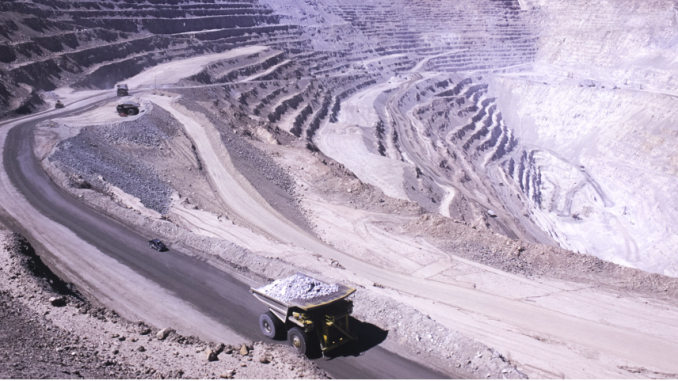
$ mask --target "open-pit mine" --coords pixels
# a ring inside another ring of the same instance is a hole
[[[0,319],[0,378],[678,378],[678,139],[678,3],[674,0],[485,0],[471,1],[419,0],[11,0],[0,2]],[[308,315],[291,311],[287,321],[250,293],[278,279],[306,281],[285,286],[300,295],[327,296],[338,290],[356,290],[340,297],[347,314],[327,316],[323,322],[353,341],[319,355],[300,356],[298,341],[319,329]],[[289,332],[287,341],[265,337],[271,325]],[[160,239],[169,250],[150,250],[151,239]]]

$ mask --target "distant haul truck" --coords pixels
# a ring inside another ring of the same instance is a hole
[[[291,277],[276,281],[264,287],[250,289],[251,293],[260,301],[268,307],[269,311],[261,315],[259,321],[260,329],[265,336],[272,339],[284,337],[285,332],[290,344],[301,354],[309,356],[317,354],[319,349],[322,355],[344,344],[356,340],[349,326],[349,317],[353,310],[353,301],[346,299],[355,292],[354,288],[341,285],[331,285],[301,273],[297,274]]]
[[[126,102],[124,103],[118,104],[116,108],[116,112],[121,116],[135,115],[139,114],[139,109],[140,105],[138,103],[132,102]]]
[[[121,85],[117,85],[117,96],[128,96],[129,94],[129,90],[127,85],[125,84],[119,84]]]
[[[58,109],[63,108],[66,106],[59,100],[57,100],[55,104],[55,108]]]

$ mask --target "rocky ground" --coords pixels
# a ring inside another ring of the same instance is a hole
[[[149,152],[156,152],[162,147],[162,143],[172,139],[179,133],[178,124],[162,108],[149,108],[148,112],[141,118],[113,126],[108,124],[84,127],[80,133],[74,137],[63,141],[57,147],[51,159],[67,172],[75,174],[81,182],[80,186],[103,190],[107,183],[119,188],[125,192],[138,198],[145,206],[162,214],[166,214],[169,208],[171,192],[170,184],[149,164],[146,158]],[[128,155],[131,147],[136,148],[135,155]]]
[[[258,1],[237,7],[194,0],[191,6],[147,4],[132,10],[120,2],[64,2],[57,6],[29,1],[0,4],[0,95],[1,117],[47,109],[58,99],[79,99],[63,87],[111,89],[117,81],[130,80],[132,91],[146,91],[141,115],[122,119],[112,112],[113,103],[38,126],[35,151],[52,180],[90,206],[209,263],[263,284],[301,271],[357,287],[355,315],[359,329],[378,331],[374,343],[448,373],[475,378],[566,377],[672,376],[633,364],[643,353],[609,348],[610,336],[597,342],[542,324],[539,328],[559,337],[550,338],[478,306],[509,299],[526,312],[533,305],[584,324],[572,326],[622,332],[628,343],[675,341],[674,317],[678,288],[675,273],[672,190],[675,186],[675,65],[670,63],[675,49],[675,5],[669,0],[613,3],[518,1],[439,2],[434,13],[429,1]],[[125,321],[49,273],[20,238],[4,230],[7,242],[0,266],[1,336],[9,338],[0,377],[275,377],[326,377],[281,347],[250,343],[221,346],[172,332],[162,341],[156,336],[161,328]],[[385,272],[477,291],[480,300],[435,307],[440,299],[406,295],[406,282],[398,289],[359,279],[357,268],[272,238],[228,204],[216,185],[222,177],[210,175],[194,134],[180,125],[178,111],[192,120],[228,162],[251,194],[293,224],[337,250]],[[521,361],[514,361],[508,350],[522,351]],[[671,369],[671,361],[662,361],[657,369]],[[619,33],[620,20],[633,26]],[[642,326],[650,320],[662,329]],[[208,53],[226,54],[213,61]]]
[[[367,342],[364,350],[385,339],[385,347],[417,361],[423,361],[442,371],[474,378],[484,378],[489,374],[493,378],[526,378],[513,363],[495,350],[441,325],[414,308],[408,307],[384,295],[361,287],[355,297],[355,316],[358,320],[358,330],[367,329],[372,333],[374,329],[388,334],[374,342]],[[114,199],[93,189],[85,189],[68,185],[68,176],[52,166],[46,166],[47,171],[69,191],[91,206],[108,214],[147,231],[149,235],[171,235],[182,248],[215,264],[263,282],[267,282],[294,274],[299,271],[313,274],[317,271],[312,267],[305,267],[238,247],[224,240],[206,237],[181,227],[170,221],[152,218],[131,208],[123,202]],[[398,317],[384,318],[384,311],[399,311]],[[326,262],[318,257],[323,266],[341,267],[340,263]],[[353,175],[339,168],[349,181],[357,181]],[[398,202],[388,207],[398,208]]]
[[[293,165],[285,166],[293,177],[302,181],[302,194],[321,195],[327,203],[350,205],[352,209],[405,217],[401,223],[381,222],[394,232],[430,242],[443,251],[511,273],[534,279],[543,277],[589,284],[608,289],[614,292],[629,292],[674,302],[678,294],[678,281],[672,277],[643,271],[602,260],[592,255],[583,254],[556,247],[510,238],[493,232],[489,227],[492,217],[485,216],[484,220],[462,221],[426,212],[418,203],[388,197],[376,187],[362,182],[347,168],[319,152],[303,153],[304,149],[298,149],[305,159],[292,158],[289,149],[263,144],[259,145],[282,163],[303,162],[305,166]],[[318,232],[319,236],[331,240],[332,232]],[[311,211],[309,218],[314,219]]]
[[[283,378],[328,378],[327,374],[304,357],[298,356],[287,346],[251,342],[231,345],[204,342],[194,337],[186,337],[168,327],[161,329],[149,326],[142,322],[130,322],[108,309],[86,299],[71,285],[62,281],[44,264],[24,238],[1,227],[2,245],[0,253],[0,354],[0,378],[84,378],[91,379],[114,378]]]
[[[443,218],[439,215],[426,214],[414,221],[407,227],[411,234],[424,234],[442,250],[456,253],[465,258],[508,272],[535,279],[543,277],[594,285],[615,292],[628,293],[661,299],[675,304],[678,293],[678,280],[672,277],[648,272],[604,261],[592,255],[581,254],[555,247],[518,240],[505,239],[486,231],[480,231],[476,228],[464,223]]]
[[[429,213],[415,203],[389,197],[376,187],[362,182],[348,169],[299,140],[288,138],[285,145],[272,144],[244,133],[248,125],[240,125],[223,140],[224,144],[237,140],[245,142],[226,146],[234,156],[243,153],[236,148],[246,143],[250,151],[277,163],[262,168],[272,168],[278,179],[296,179],[295,183],[286,197],[294,196],[294,205],[299,205],[296,213],[302,212],[316,234],[334,245],[344,245],[331,230],[326,230],[309,201],[319,197],[328,205],[344,205],[357,212],[383,216],[398,216],[398,220],[386,218],[376,224],[400,236],[426,240],[445,252],[531,279],[557,279],[585,284],[619,293],[662,298],[670,302],[675,299],[676,283],[672,278],[622,267],[593,257],[547,246],[512,239],[495,234],[482,221],[464,222]],[[355,316],[363,322],[389,332],[384,345],[393,350],[402,350],[408,356],[456,374],[466,374],[472,377],[524,377],[523,373],[499,352],[443,326],[415,309],[388,297],[390,290],[380,290],[380,284],[370,289],[361,288],[356,295]],[[149,235],[172,236],[180,246],[190,248],[192,253],[264,282],[291,275],[298,271],[313,273],[319,270],[317,266],[301,266],[263,252],[254,252],[217,238],[207,237],[187,226],[173,222],[171,212],[169,220],[143,213],[144,206],[132,208],[125,200],[111,198],[105,187],[82,187],[67,180],[80,172],[66,173],[49,163],[56,159],[52,156],[42,162],[52,177],[66,189],[92,206],[126,222],[147,230]],[[140,155],[146,148],[127,144],[126,148],[132,157]],[[125,123],[104,125],[111,136],[115,136]],[[318,261],[330,268],[342,268],[341,263],[327,261],[318,256]],[[205,176],[201,167],[194,164],[192,176],[199,179]],[[172,182],[173,187],[187,187],[186,177]],[[156,168],[169,165],[157,159],[152,159]],[[99,126],[90,126],[82,130],[84,135]],[[382,311],[398,311],[398,317],[390,316]],[[204,113],[209,114],[219,109],[211,109],[208,104]],[[147,117],[152,118],[159,111],[150,111]],[[182,172],[166,172],[180,178]],[[271,183],[267,182],[254,182],[261,187]],[[269,202],[280,201],[268,195]],[[204,200],[214,197],[205,192]],[[287,133],[279,133],[281,141]],[[79,134],[70,139],[81,139]],[[148,122],[140,120],[142,126]]]
[[[288,219],[306,231],[311,232],[308,220],[301,209],[293,178],[272,158],[264,151],[253,143],[260,140],[266,140],[270,143],[280,143],[280,139],[289,141],[293,138],[290,134],[279,130],[275,131],[269,126],[254,123],[243,116],[241,111],[232,107],[227,111],[214,107],[214,102],[207,102],[213,94],[206,94],[202,91],[179,91],[183,93],[180,103],[188,109],[205,116],[219,130],[221,142],[231,155],[235,167],[270,205]],[[266,130],[266,138],[253,135],[255,130]],[[205,99],[205,102],[197,103],[195,99]],[[227,112],[236,110],[233,114]]]

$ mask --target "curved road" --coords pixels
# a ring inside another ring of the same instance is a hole
[[[203,262],[175,250],[164,253],[148,252],[147,239],[132,228],[87,207],[53,183],[40,166],[32,150],[34,125],[55,115],[51,114],[22,123],[8,131],[3,154],[4,168],[11,182],[33,207],[45,216],[66,228],[107,255],[144,277],[156,283],[204,314],[229,327],[238,334],[253,341],[263,340],[257,325],[259,315],[266,309],[249,294],[249,286],[234,277]],[[446,376],[420,365],[377,346],[358,356],[337,357],[330,360],[317,359],[318,365],[337,378],[445,378]],[[67,111],[72,114],[90,105]],[[30,233],[30,227],[15,227]]]

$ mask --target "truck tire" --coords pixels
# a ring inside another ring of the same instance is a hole
[[[299,354],[306,355],[308,354],[308,336],[306,332],[297,327],[292,327],[288,332],[287,337],[290,344]]]
[[[275,316],[272,312],[268,311],[260,316],[259,323],[260,328],[262,333],[268,338],[275,339],[279,337],[282,332],[284,332],[284,327],[280,319]]]
[[[136,108],[131,108],[127,110],[127,114],[130,115],[137,115],[139,112],[140,111]]]

